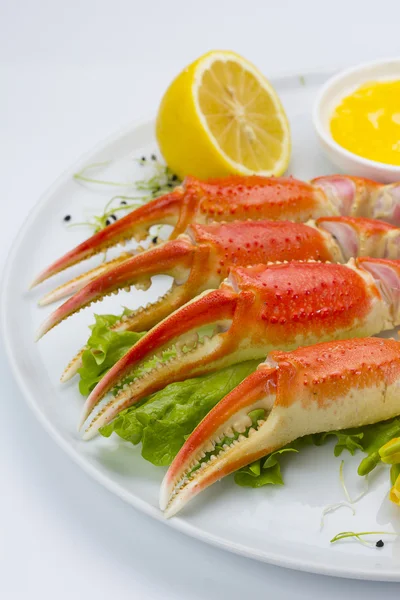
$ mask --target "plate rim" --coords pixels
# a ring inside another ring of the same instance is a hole
[[[25,218],[8,252],[3,269],[0,301],[1,321],[5,351],[15,380],[27,404],[44,429],[60,448],[87,474],[110,492],[140,511],[159,522],[200,541],[242,556],[277,566],[311,573],[356,579],[400,582],[400,570],[381,568],[378,573],[370,570],[326,564],[313,560],[289,557],[266,550],[256,550],[248,545],[226,540],[189,523],[181,516],[166,520],[157,508],[126,490],[122,486],[100,471],[64,439],[62,435],[41,410],[35,399],[35,394],[30,389],[20,370],[18,360],[13,351],[11,335],[7,324],[8,286],[14,261],[28,229],[35,218],[46,206],[53,193],[92,157],[134,130],[141,127],[150,127],[154,124],[155,118],[148,117],[133,121],[97,143],[88,151],[84,153],[68,168],[62,172],[40,197]],[[338,69],[312,69],[273,76],[269,79],[275,84],[296,79],[301,87],[300,77],[328,78]]]

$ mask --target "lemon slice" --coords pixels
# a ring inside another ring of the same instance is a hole
[[[235,53],[226,51],[213,51],[199,58],[182,72],[172,83],[166,92],[159,108],[156,125],[156,134],[160,149],[169,167],[180,176],[190,175],[205,178],[235,174],[281,175],[287,168],[290,157],[290,131],[287,118],[277,93],[266,78],[250,63]]]

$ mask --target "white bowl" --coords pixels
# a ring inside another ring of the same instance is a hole
[[[377,61],[348,69],[341,72],[327,81],[319,92],[314,105],[313,114],[313,122],[321,145],[328,158],[338,167],[347,174],[368,178],[386,183],[392,183],[400,180],[400,166],[391,165],[367,159],[357,155],[340,146],[333,138],[330,131],[330,119],[335,108],[343,98],[354,91],[365,82],[376,80],[400,79],[400,58]]]

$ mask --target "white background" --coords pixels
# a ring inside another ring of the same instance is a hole
[[[84,151],[129,121],[153,114],[168,83],[184,65],[211,48],[234,49],[257,64],[267,75],[318,68],[333,68],[372,59],[400,54],[400,5],[398,0],[355,1],[211,0],[112,0],[34,0],[0,0],[0,139],[1,207],[0,266],[22,221],[45,188]],[[362,593],[364,600],[393,598],[400,585],[340,580],[287,571],[234,556],[193,541],[138,513],[89,479],[50,439],[30,413],[14,383],[1,346],[0,357],[1,422],[0,433],[0,595],[4,600],[66,598],[129,599],[136,598],[232,600],[254,596],[279,598],[348,598]]]

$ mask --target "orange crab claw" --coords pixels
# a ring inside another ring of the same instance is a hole
[[[138,208],[119,220],[113,223],[86,240],[57,260],[39,274],[32,283],[31,287],[35,286],[61,271],[109,248],[130,239],[135,238],[138,242],[146,237],[149,229],[154,225],[161,224],[175,225],[179,219],[181,199],[183,195],[183,188],[176,188],[173,192],[156,199]]]
[[[400,413],[398,387],[400,383],[400,342],[367,337],[366,339],[327,342],[289,352],[272,352],[266,362],[214,407],[188,438],[168,470],[161,486],[159,504],[166,517],[174,516],[193,497],[216,481],[304,435],[371,424],[390,418]]]
[[[151,284],[151,277],[158,274],[165,274],[174,277],[175,283],[170,293],[163,300],[162,304],[157,303],[157,310],[153,312],[153,322],[148,320],[144,325],[150,327],[173,310],[178,304],[182,304],[190,298],[180,292],[180,285],[186,281],[189,275],[195,249],[189,238],[183,236],[178,240],[174,240],[156,247],[146,252],[140,253],[123,261],[115,267],[106,269],[104,273],[97,277],[63,304],[47,318],[38,331],[36,340],[40,338],[46,333],[62,321],[76,312],[98,300],[121,289],[129,289],[133,285],[140,289],[147,289]]]
[[[196,428],[175,458],[163,480],[160,491],[159,504],[161,510],[166,511],[165,516],[170,517],[183,507],[190,499],[215,481],[258,458],[254,453],[250,456],[242,452],[242,443],[245,437],[251,438],[259,427],[263,425],[273,406],[275,398],[277,369],[267,362],[260,365],[256,371],[248,377],[228,395],[218,403]],[[220,461],[217,470],[208,468],[207,476],[202,476],[209,458],[212,465],[216,445],[221,445],[224,450],[231,449],[228,462]],[[249,413],[254,410],[259,411],[259,418],[254,424]],[[266,448],[261,448],[261,456],[266,455]],[[193,478],[189,475],[193,472]],[[199,472],[193,470],[197,468]]]
[[[68,282],[57,287],[53,290],[43,296],[38,302],[38,306],[45,306],[52,303],[74,294],[84,288],[87,284],[103,274],[107,271],[111,271],[115,266],[119,265],[133,256],[131,252],[123,252],[122,254],[114,259],[107,261],[96,267],[74,278]]]
[[[98,384],[88,399],[83,416],[84,420],[108,391],[129,376],[131,380],[93,419],[86,431],[85,438],[93,437],[99,427],[113,419],[120,411],[170,383],[212,371],[246,360],[261,358],[274,348],[287,349],[320,342],[327,339],[371,335],[398,325],[400,316],[393,303],[397,299],[385,293],[381,284],[399,286],[394,274],[399,261],[367,259],[362,262],[352,260],[346,265],[312,262],[296,262],[231,268],[228,280],[224,281],[218,290],[205,292],[176,311],[148,333],[114,366]],[[155,367],[150,361],[164,350],[176,344],[180,347],[197,331],[207,325],[217,326],[217,332],[194,347],[165,362],[159,358]],[[393,278],[386,278],[385,264]],[[152,367],[146,370],[146,363]]]
[[[145,375],[142,389],[140,375],[134,380],[136,393],[133,400],[130,386],[123,386],[118,395],[96,415],[95,420],[85,433],[84,438],[88,439],[94,435],[99,428],[114,418],[120,411],[160,388],[159,378],[168,377],[168,381],[178,381],[186,378],[189,372],[194,372],[193,363],[204,373],[213,361],[213,367],[222,368],[226,363],[225,354],[230,346],[226,342],[226,331],[233,317],[237,301],[236,295],[228,285],[222,289],[208,292],[197,297],[195,302],[189,302],[155,327],[144,338],[144,344],[139,340],[131,349],[103,378],[89,396],[85,404],[79,428],[81,427],[93,409],[106,394],[118,383],[141,367],[149,359],[160,356],[165,349],[174,345],[177,356],[175,370],[172,365],[173,360],[158,364],[149,371],[157,374],[154,388]],[[205,335],[201,341],[197,333],[204,326],[213,326],[217,332],[210,338]]]

